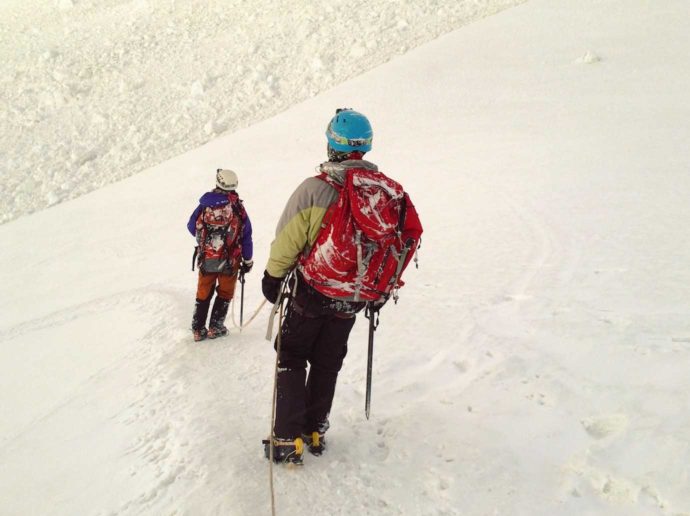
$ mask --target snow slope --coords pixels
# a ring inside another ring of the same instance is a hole
[[[0,227],[0,406],[0,512],[8,514],[270,514],[268,469],[258,441],[268,433],[274,352],[264,339],[267,309],[241,333],[219,342],[192,344],[188,329],[196,281],[190,267],[192,240],[183,227],[199,196],[212,182],[212,171],[220,165],[235,168],[255,229],[256,269],[246,285],[247,313],[260,304],[259,278],[277,218],[288,195],[324,156],[324,126],[335,106],[353,106],[370,115],[375,131],[375,149],[368,157],[406,185],[426,226],[419,271],[409,271],[399,305],[386,307],[377,336],[371,421],[363,417],[367,324],[357,323],[336,394],[328,454],[298,470],[278,469],[275,474],[277,514],[564,515],[690,515],[690,269],[688,147],[690,108],[686,2],[534,0],[445,36],[267,120],[99,190]]]
[[[343,2],[303,0],[49,0],[3,0],[0,4],[0,100],[0,223],[78,196],[138,172],[206,142],[223,133],[251,125],[451,30],[525,0],[398,0],[374,3],[363,0]]]

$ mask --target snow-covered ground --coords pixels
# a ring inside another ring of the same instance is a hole
[[[376,338],[372,418],[364,419],[366,323],[357,322],[336,395],[327,456],[307,457],[303,469],[275,469],[277,514],[506,515],[690,515],[690,180],[687,167],[690,129],[687,0],[578,0],[533,0],[444,36],[266,120],[91,193],[0,226],[0,514],[216,514],[221,515],[270,514],[269,475],[259,441],[269,432],[274,353],[264,338],[268,309],[240,334],[235,330],[227,340],[193,344],[188,333],[196,278],[190,271],[192,240],[183,226],[199,195],[212,185],[213,170],[221,165],[239,171],[241,192],[254,224],[257,269],[247,279],[246,314],[261,303],[259,280],[277,219],[290,192],[324,156],[324,127],[335,107],[352,106],[370,115],[376,135],[370,159],[406,186],[426,226],[418,271],[409,270],[398,306],[386,306]]]
[[[251,125],[406,51],[472,21],[525,0],[414,0],[333,2],[329,0],[1,0],[0,15],[0,223],[73,198],[123,178],[205,143],[218,135]]]

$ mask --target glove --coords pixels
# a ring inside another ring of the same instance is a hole
[[[267,271],[264,271],[264,275],[262,279],[262,291],[264,296],[270,303],[275,304],[279,296],[282,283],[282,279],[273,277],[274,276],[269,275]]]
[[[241,264],[240,267],[240,271],[244,274],[245,274],[250,272],[253,266],[253,261],[252,259],[248,260],[243,259]]]

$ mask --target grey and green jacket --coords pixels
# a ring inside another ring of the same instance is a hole
[[[310,177],[303,181],[297,188],[289,199],[280,218],[277,226],[275,239],[271,244],[270,254],[266,270],[272,277],[283,278],[295,267],[301,255],[308,254],[320,231],[323,218],[327,210],[338,199],[338,191],[325,181],[316,177]],[[326,174],[340,184],[344,183],[346,169],[353,168],[364,168],[372,170],[379,170],[376,165],[365,160],[348,160],[340,163],[334,162],[325,162],[317,168],[318,172]]]

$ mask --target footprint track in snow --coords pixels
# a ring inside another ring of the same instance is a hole
[[[597,440],[600,440],[618,435],[626,430],[630,421],[627,416],[623,414],[609,414],[611,415],[598,416],[582,419],[581,423],[588,435]]]

